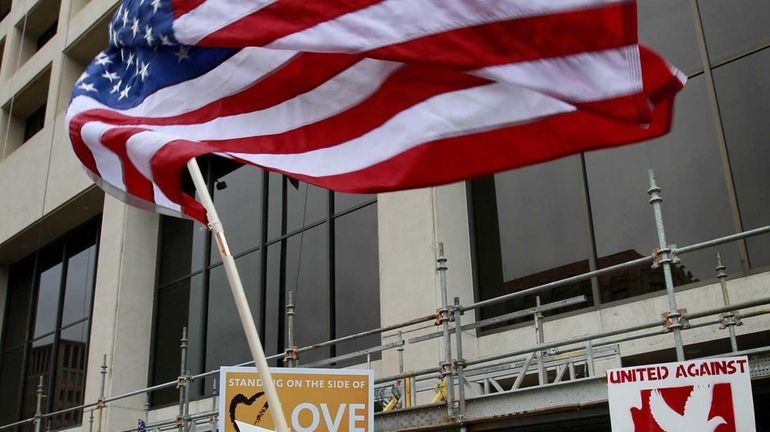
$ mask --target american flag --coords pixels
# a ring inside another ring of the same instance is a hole
[[[142,419],[138,419],[137,430],[137,432],[146,432],[146,427],[145,423]]]
[[[122,2],[109,25],[110,46],[98,55],[76,83],[67,117],[72,147],[90,175],[107,190],[131,203],[205,221],[205,210],[182,187],[187,160],[209,153],[275,171],[325,188],[349,192],[379,192],[448,183],[590,150],[648,139],[669,131],[674,96],[684,83],[684,75],[637,42],[635,1],[615,0],[132,0]]]

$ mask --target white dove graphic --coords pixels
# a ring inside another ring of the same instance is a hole
[[[696,432],[714,432],[718,426],[728,423],[719,415],[709,419],[713,394],[713,388],[711,384],[695,385],[685,404],[683,416],[671,408],[657,389],[652,390],[649,399],[651,413],[660,428],[667,432],[679,432],[683,431]]]

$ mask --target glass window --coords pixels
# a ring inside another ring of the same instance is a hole
[[[759,0],[700,0],[699,2],[705,36],[710,56],[713,63],[717,63],[730,57],[738,55],[750,50],[763,47],[770,43],[770,28],[767,23],[770,12],[770,2]]]
[[[43,412],[57,411],[81,404],[85,381],[87,351],[96,263],[96,243],[98,235],[98,221],[94,220],[79,227],[10,268],[8,288],[8,312],[5,319],[3,347],[0,351],[0,393],[3,407],[0,411],[1,423],[8,423],[33,416],[36,406],[36,388],[42,376],[44,397]],[[64,428],[81,423],[80,413],[53,416],[50,422],[51,428]],[[33,331],[28,337],[27,329]]]
[[[159,275],[161,284],[167,284],[201,269],[203,265],[204,251],[203,246],[206,233],[203,227],[190,220],[176,218],[164,217],[161,220],[161,234],[163,239],[160,245],[160,260],[163,264]]]
[[[376,195],[365,194],[334,193],[334,211],[337,213],[344,211],[350,208],[372,202],[376,200]]]
[[[96,260],[96,246],[94,245],[76,254],[68,259],[67,268],[67,275],[65,285],[65,292],[62,325],[66,326],[75,322],[83,319],[90,315],[91,297],[93,293],[93,276]]]
[[[583,189],[580,158],[575,156],[494,175],[494,180],[474,183],[472,200],[477,204],[474,215],[480,299],[488,299],[588,271],[590,253],[587,212]],[[589,282],[539,295],[543,304],[584,294],[590,301],[577,307],[591,305],[591,286]],[[504,304],[496,305],[482,311],[482,317],[487,318],[508,312],[534,306],[537,301],[533,295]]]
[[[378,243],[377,230],[377,206],[368,206],[359,211],[354,212],[336,219],[335,228],[335,317],[336,337],[341,337],[377,328],[380,324],[379,293]],[[338,354],[357,351],[379,345],[381,341],[378,334],[337,345]]]
[[[732,168],[732,172],[744,229],[756,228],[770,224],[770,147],[767,142],[770,135],[770,124],[767,120],[767,114],[770,110],[770,83],[767,78],[767,73],[770,69],[770,48],[715,69],[714,76]],[[749,258],[752,267],[760,267],[770,265],[770,235],[765,235],[748,239]]]
[[[667,241],[674,244],[686,245],[729,234],[735,231],[730,210],[720,156],[716,142],[712,116],[703,77],[698,77],[689,81],[677,101],[673,130],[666,136],[646,143],[586,153],[586,164],[599,267],[604,267],[651,254],[658,243],[652,208],[647,193],[649,183],[647,169],[653,168],[663,196],[662,208]],[[611,301],[665,288],[660,270],[655,271],[646,266],[624,271],[600,278],[603,301]],[[681,262],[673,268],[674,284],[681,285],[715,277],[715,249],[710,249],[681,256]],[[737,244],[720,245],[720,250],[727,266],[734,271],[740,270]]]
[[[199,287],[203,278],[198,275],[158,290],[155,307],[156,313],[154,340],[154,361],[152,367],[152,385],[173,381],[179,376],[181,359],[180,342],[183,332],[183,328],[188,325],[188,308],[183,306],[190,304],[190,293],[193,287]],[[153,403],[157,405],[171,403],[178,400],[178,391],[172,387],[154,392],[152,396]],[[194,358],[200,355],[200,351],[191,348],[188,354],[188,358]],[[194,335],[190,340],[198,340]]]
[[[224,268],[220,265],[211,270],[208,297],[208,309],[205,369],[211,370],[223,365],[233,365],[249,360],[251,356],[238,312],[235,305],[231,291],[226,279]],[[261,319],[262,312],[259,282],[261,262],[260,251],[235,259],[253,317],[260,331]]]
[[[285,291],[294,291],[295,305],[295,344],[300,347],[332,339],[330,310],[331,304],[329,285],[329,266],[328,225],[322,225],[293,236],[286,241],[286,263],[285,267],[286,279]],[[307,362],[327,358],[330,352],[329,348],[321,348],[302,354],[301,362]]]
[[[51,333],[56,327],[56,322],[58,313],[59,297],[61,289],[62,267],[64,265],[60,263],[42,272],[39,277],[39,281],[38,292],[36,302],[36,309],[33,338],[37,338]]]
[[[674,65],[690,75],[701,68],[701,63],[693,16],[689,1],[651,0],[637,1],[639,37],[640,42],[652,48]]]
[[[213,198],[224,227],[227,234],[236,234],[227,236],[229,246],[233,255],[237,255],[260,244],[262,231],[262,183],[264,175],[263,171],[250,167],[239,169],[235,163],[223,164],[224,168],[214,169],[214,183]],[[211,250],[211,262],[221,262],[216,244],[212,241]]]
[[[208,158],[203,160],[202,169],[208,173],[209,183],[242,278],[251,310],[268,356],[284,352],[287,342],[285,311],[288,291],[295,292],[295,344],[300,347],[379,326],[379,292],[377,282],[377,253],[376,196],[346,196],[341,199],[343,211],[335,215],[330,203],[340,195],[300,182],[296,182],[278,173],[268,173],[252,167],[241,167],[227,160]],[[158,383],[174,379],[178,374],[179,353],[178,342],[181,326],[188,325],[190,350],[197,353],[190,358],[189,367],[195,373],[249,361],[251,357],[215,245],[198,223],[163,217],[160,250],[159,277],[153,360],[153,382]],[[366,303],[374,312],[370,314],[352,314],[353,291],[365,277],[370,295]],[[346,352],[360,346],[353,343],[339,347],[318,349],[301,354],[300,363],[306,363]],[[177,396],[173,389],[154,398],[154,404],[172,403]],[[189,305],[184,318],[167,310],[172,303]],[[209,394],[212,385],[208,381],[196,395]],[[161,323],[175,322],[173,332]],[[350,261],[343,265],[335,253]],[[364,345],[371,346],[374,339],[367,339]],[[270,363],[280,367],[282,359]],[[192,287],[186,285],[192,276]]]

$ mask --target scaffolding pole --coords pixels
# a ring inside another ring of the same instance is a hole
[[[437,259],[437,267],[439,283],[439,287],[441,292],[441,307],[437,312],[437,323],[442,325],[443,329],[443,347],[444,353],[443,360],[440,364],[441,376],[444,381],[446,388],[447,412],[450,418],[455,418],[454,401],[454,371],[451,348],[451,341],[449,325],[450,316],[449,309],[447,287],[446,283],[447,259],[444,255],[444,247],[443,243],[439,243],[439,255]]]
[[[660,194],[661,190],[657,185],[655,179],[654,170],[648,170],[650,187],[648,191],[651,197],[649,201],[652,205],[653,209],[659,244],[658,254],[660,263],[663,268],[667,297],[669,306],[669,310],[666,316],[666,326],[671,329],[674,337],[675,346],[677,361],[685,361],[685,356],[681,334],[681,330],[683,323],[682,316],[677,306],[671,269],[672,253],[667,244],[666,239],[662,216],[661,204],[662,198]]]
[[[735,325],[740,325],[740,321],[737,315],[734,311],[728,311],[723,314],[722,318],[721,327],[728,329],[729,337],[731,345],[731,349],[733,353],[738,351],[738,347],[735,329]],[[715,269],[717,272],[717,278],[719,279],[724,305],[729,306],[730,304],[730,300],[726,282],[727,275],[726,270],[726,266],[723,264],[721,254],[717,251],[717,266]]]
[[[209,222],[208,226],[216,241],[222,260],[228,282],[230,286],[235,304],[245,333],[250,350],[262,382],[268,401],[277,432],[290,432],[265,356],[253,317],[249,308],[248,303],[238,271],[226,240],[223,227],[196,159],[192,158],[188,161],[187,166],[202,204],[206,210]]]

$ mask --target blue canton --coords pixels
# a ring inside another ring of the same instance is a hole
[[[118,109],[128,109],[139,104],[149,95],[162,88],[195,78],[211,70],[236,53],[239,49],[189,46],[179,44],[172,33],[173,13],[170,0],[124,0],[114,15],[109,25],[109,47],[99,54],[77,81],[71,97],[86,95],[108,106]]]

